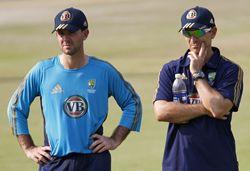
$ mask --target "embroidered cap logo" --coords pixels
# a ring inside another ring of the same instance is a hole
[[[70,15],[69,11],[64,11],[61,16],[60,19],[62,21],[69,21],[71,18],[71,13]]]
[[[189,11],[186,16],[187,19],[193,19],[197,17],[197,12],[193,9]]]

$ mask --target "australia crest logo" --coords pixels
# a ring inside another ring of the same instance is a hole
[[[95,93],[96,89],[95,88],[96,84],[96,80],[94,79],[90,79],[92,80],[88,80],[88,87],[87,91],[90,93]]]
[[[208,81],[210,85],[213,85],[215,80],[216,74],[216,72],[212,72],[208,73]]]

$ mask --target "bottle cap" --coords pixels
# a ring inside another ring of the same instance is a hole
[[[175,74],[175,76],[176,79],[181,79],[182,77],[183,76],[179,73]]]

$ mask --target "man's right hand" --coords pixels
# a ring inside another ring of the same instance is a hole
[[[32,159],[34,161],[39,164],[44,164],[48,163],[51,159],[50,152],[51,151],[50,146],[36,146],[33,141],[30,135],[28,134],[20,134],[22,135],[17,135],[17,138],[20,145],[28,158]]]
[[[25,148],[25,152],[26,156],[34,161],[39,164],[44,164],[48,163],[51,159],[50,152],[50,147],[48,146],[41,146],[35,147],[37,146],[32,146],[30,147],[26,149]]]
[[[230,113],[229,112],[226,114],[222,116],[216,116],[218,117],[213,116],[213,114],[203,106],[204,108],[205,113],[207,113],[207,115],[213,118],[219,119],[222,120],[227,120],[227,118]]]

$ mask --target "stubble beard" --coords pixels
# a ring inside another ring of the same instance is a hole
[[[72,56],[78,52],[80,50],[78,48],[74,47],[70,49],[64,49],[62,46],[62,51],[64,54]]]
[[[82,47],[79,43],[79,45],[77,44],[71,44],[71,46],[69,48],[65,47],[62,46],[61,49],[62,52],[66,55],[72,56],[80,52]]]

